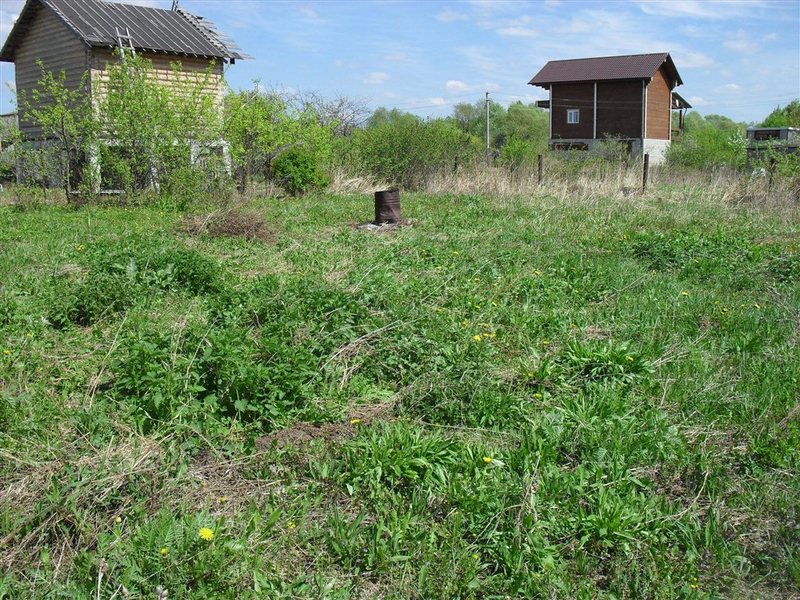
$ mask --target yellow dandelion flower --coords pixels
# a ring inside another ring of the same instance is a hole
[[[162,547],[160,550],[160,555],[163,557],[167,556],[168,552],[168,550],[166,547]]]
[[[3,352],[3,354],[7,356],[11,355],[11,350],[7,349],[4,349]]]
[[[754,305],[753,305],[755,309],[761,309],[761,307],[758,303],[754,303]]]
[[[686,291],[681,291],[681,296],[684,297],[688,297],[689,295],[690,294]]]
[[[204,527],[199,529],[198,533],[198,537],[202,540],[211,542],[215,536],[215,532],[211,529],[207,527]]]
[[[218,502],[222,504],[228,501],[226,496],[221,496],[218,498]]]
[[[287,528],[291,530],[296,528],[296,523],[293,521],[289,521],[287,524]]]
[[[541,270],[536,269],[535,271],[534,269],[534,274],[538,276],[541,276],[543,274]]]
[[[546,346],[550,344],[551,343],[550,340],[542,340],[541,344],[544,346]]]
[[[350,420],[350,424],[353,425],[357,425],[361,423],[362,421],[362,420],[358,418],[354,418]]]
[[[114,520],[114,521],[116,524],[120,524],[122,522],[122,518],[119,516],[117,516]]]
[[[634,361],[634,357],[630,355],[627,355],[626,358],[627,361],[632,362]]]
[[[489,464],[493,462],[494,459],[493,458],[488,456],[484,456],[482,459],[485,464]]]
[[[474,560],[479,560],[479,558],[480,558],[478,554],[473,554],[472,557]]]
[[[482,340],[482,336],[479,334],[475,334],[472,339],[476,342],[480,342]]]
[[[533,397],[538,400],[542,399],[542,397],[543,397],[541,393],[538,392],[533,394]]]

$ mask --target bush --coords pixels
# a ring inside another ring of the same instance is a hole
[[[272,162],[272,177],[285,191],[294,196],[302,195],[313,189],[322,188],[329,184],[329,179],[323,171],[318,157],[305,149],[297,147],[286,151]]]
[[[452,123],[441,119],[425,122],[417,118],[403,118],[380,123],[357,132],[352,141],[353,154],[357,167],[381,182],[413,189],[419,187],[433,174],[454,169],[456,165],[474,155],[469,136],[463,133]]]
[[[503,146],[500,152],[499,161],[500,165],[506,168],[512,173],[524,165],[532,164],[536,154],[531,143],[516,138],[512,138]]]

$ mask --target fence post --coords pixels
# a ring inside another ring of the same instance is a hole
[[[649,153],[645,153],[644,156],[643,166],[642,181],[642,192],[645,192],[647,187],[649,170]]]
[[[538,158],[538,172],[537,181],[538,185],[541,185],[543,180],[543,155],[539,153]]]
[[[769,164],[769,178],[768,189],[772,189],[773,184],[773,180],[776,172],[777,166],[777,162],[775,156],[770,157]]]

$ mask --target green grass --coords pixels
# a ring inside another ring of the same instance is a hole
[[[0,208],[0,597],[154,597],[159,586],[174,598],[518,598],[668,598],[787,597],[800,587],[798,408],[800,385],[800,243],[795,212],[733,208],[717,199],[663,187],[640,199],[564,201],[545,196],[501,200],[481,197],[403,195],[403,210],[414,226],[377,234],[353,228],[373,214],[369,196],[257,200],[253,206],[275,234],[274,244],[180,233],[181,214],[155,208]],[[199,539],[203,527],[214,530],[213,540]]]

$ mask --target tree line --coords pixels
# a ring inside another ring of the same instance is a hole
[[[67,196],[91,194],[102,187],[131,192],[155,189],[161,194],[185,196],[214,192],[233,181],[241,192],[261,180],[279,185],[292,195],[326,186],[333,169],[407,188],[419,187],[435,173],[457,172],[485,161],[512,172],[531,165],[548,147],[549,112],[518,101],[506,107],[494,102],[489,103],[490,137],[486,152],[486,107],[483,101],[456,104],[449,116],[425,119],[397,109],[379,108],[370,112],[365,102],[344,97],[329,99],[313,93],[289,94],[266,89],[256,81],[250,89],[230,90],[220,99],[209,93],[211,69],[196,79],[174,77],[170,86],[157,82],[151,61],[138,56],[109,67],[102,92],[89,99],[82,84],[74,90],[67,86],[64,73],[54,74],[42,67],[39,83],[29,96],[20,96],[17,103],[27,121],[36,125],[48,144],[23,139],[19,131],[3,134],[14,143],[5,157],[5,171],[19,169],[23,179],[45,188],[56,181]],[[668,165],[686,168],[730,167],[740,169],[746,165],[745,123],[737,123],[725,116],[688,113],[683,134],[674,140],[668,154]],[[800,126],[800,101],[796,100],[766,116],[763,126]],[[608,151],[608,147],[600,146],[601,158],[624,158],[624,152]]]

